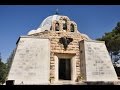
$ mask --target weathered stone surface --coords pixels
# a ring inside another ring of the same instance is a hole
[[[81,41],[80,44],[81,60],[81,72],[84,77],[85,80],[88,81],[116,81],[118,80],[117,77],[116,73],[113,66],[109,55],[104,42],[96,41]]]
[[[8,80],[15,80],[15,84],[21,84],[19,83],[23,82],[23,84],[49,84],[49,80],[50,64],[50,43],[48,39],[32,38],[27,37],[29,38],[23,37],[19,40],[15,56],[14,57],[12,65],[10,72],[8,76]]]

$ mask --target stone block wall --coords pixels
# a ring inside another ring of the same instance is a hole
[[[58,53],[65,54],[69,54],[69,55],[73,53],[77,56],[75,56],[76,62],[76,80],[77,78],[80,74],[80,58],[79,45],[79,41],[80,41],[84,39],[88,39],[82,36],[81,35],[79,32],[68,32],[58,31],[54,32],[56,31],[52,31],[48,32],[50,31],[46,31],[44,32],[39,33],[32,35],[35,36],[42,38],[49,38],[50,42],[50,82],[53,82],[55,79],[55,64],[54,55]],[[63,38],[63,36],[70,37],[68,38],[73,38],[73,39],[72,43],[71,41],[67,48],[67,50],[64,50],[63,44],[60,43],[59,40],[62,36]]]

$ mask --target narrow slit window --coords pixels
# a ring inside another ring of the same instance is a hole
[[[67,20],[65,19],[63,19],[63,30],[67,30]]]
[[[74,25],[72,23],[70,26],[70,31],[73,32],[74,32]]]
[[[59,23],[56,23],[55,26],[55,31],[59,31]]]

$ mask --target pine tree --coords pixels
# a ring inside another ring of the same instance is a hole
[[[7,74],[7,68],[6,63],[5,65],[2,61],[1,54],[0,52],[0,84],[6,83],[5,82],[5,81]]]

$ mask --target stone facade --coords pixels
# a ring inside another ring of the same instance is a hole
[[[81,56],[81,49],[85,48],[84,47],[84,45],[81,45],[80,47],[80,41],[85,41],[83,40],[91,41],[91,40],[87,35],[80,33],[78,29],[77,28],[77,24],[73,21],[72,21],[66,16],[57,15],[53,15],[48,17],[42,22],[40,26],[37,30],[33,30],[29,32],[27,36],[22,37],[21,36],[19,41],[18,39],[18,47],[23,47],[21,46],[19,46],[21,38],[27,37],[26,38],[31,38],[28,43],[30,43],[34,41],[36,41],[36,39],[41,39],[39,40],[45,39],[48,41],[49,41],[49,45],[45,44],[45,46],[43,45],[47,42],[44,40],[43,42],[36,42],[29,45],[34,47],[33,50],[36,48],[41,50],[39,55],[42,55],[38,58],[37,58],[33,55],[31,63],[35,60],[33,59],[36,58],[36,64],[40,64],[38,65],[39,70],[37,71],[33,71],[37,74],[36,78],[34,77],[36,80],[32,82],[33,78],[32,78],[30,74],[28,77],[31,77],[31,79],[27,81],[26,79],[25,79],[27,83],[24,84],[36,84],[36,81],[38,82],[37,84],[82,84],[81,82],[85,80],[86,80],[85,77],[86,74],[85,73],[83,77],[82,74],[86,68],[86,66],[84,62],[84,66],[85,66],[83,71],[81,71],[81,61],[85,62],[86,61],[86,59],[85,55]],[[71,68],[71,79],[69,80],[60,80],[58,76],[59,76],[59,64],[60,58],[69,59],[71,64],[70,66]],[[16,74],[17,73],[13,70],[16,68],[18,68],[19,67],[15,64],[15,60],[20,62],[21,64],[20,60],[24,60],[24,59],[28,60],[30,58],[20,58],[14,59],[17,57],[15,56],[14,55],[13,63],[10,72],[8,76],[8,80],[13,79],[13,80],[16,78],[12,77],[12,76],[11,72]],[[44,54],[48,56],[45,56],[49,58],[45,59],[44,57],[44,60],[45,61],[39,61],[40,58],[42,60]],[[48,75],[48,77],[41,74],[38,75],[37,72],[38,72],[40,71],[46,75]],[[50,45],[50,47],[48,50],[48,51],[42,51],[43,47],[46,50],[45,48],[48,48]],[[39,47],[39,45],[35,45],[35,43],[38,44],[42,45],[42,47]],[[61,44],[61,38],[65,39],[64,40]],[[46,81],[45,81],[41,78],[44,77]],[[33,52],[36,54],[39,52]],[[43,72],[41,68],[43,68],[44,71]],[[23,69],[19,68],[20,71]],[[43,65],[44,65],[48,65],[44,67]],[[46,61],[46,64],[43,62]],[[29,64],[30,66],[30,62],[29,60]],[[23,75],[25,74],[21,72]],[[17,51],[16,53],[15,55],[17,54]],[[47,74],[48,72],[49,74],[49,75]],[[30,47],[29,48],[31,51]],[[24,51],[23,53],[25,54]],[[26,72],[28,71],[23,71]],[[26,40],[28,39],[24,39]],[[40,43],[44,43],[42,44]],[[21,48],[23,49],[25,48]],[[18,79],[17,77],[16,79]],[[33,39],[35,40],[32,40]],[[43,67],[40,67],[41,66]],[[13,78],[10,78],[11,77]]]
[[[28,36],[36,36],[42,38],[49,38],[50,42],[50,48],[51,46],[50,51],[50,82],[53,83],[57,83],[55,82],[54,82],[56,78],[55,75],[56,77],[55,72],[56,72],[55,67],[55,60],[54,56],[56,56],[58,54],[65,54],[70,56],[74,55],[72,56],[75,56],[75,59],[73,60],[77,61],[75,63],[76,66],[74,67],[76,68],[74,80],[73,82],[77,81],[77,82],[79,81],[78,78],[80,75],[80,60],[79,45],[79,41],[84,40],[88,40],[88,38],[82,35],[79,32],[77,28],[77,24],[73,21],[72,21],[66,16],[61,16],[59,20],[54,20],[52,23],[52,29],[50,30],[46,30],[43,32],[35,33]],[[59,40],[62,36],[63,37],[73,38],[73,41],[71,42],[70,43],[68,46],[67,50],[64,50],[63,44],[60,43]],[[67,22],[67,29],[65,30],[63,30],[63,25],[62,21],[65,19]],[[56,31],[55,28],[55,24],[58,23],[59,23],[59,31]],[[70,25],[73,24],[74,26],[74,32],[71,32],[70,29]]]
[[[75,65],[76,69],[76,81],[77,79],[77,78],[80,74],[80,60],[79,45],[79,41],[83,40],[87,40],[88,39],[80,35],[80,33],[74,32],[70,32],[56,31],[58,32],[53,31],[49,32],[51,31],[45,31],[47,32],[42,32],[31,36],[36,36],[42,38],[49,38],[50,42],[50,79],[51,83],[54,82],[55,78],[55,61],[54,56],[57,54],[66,54],[72,56],[70,55],[75,55],[76,67]],[[64,45],[60,43],[59,40],[62,36],[63,37],[64,36],[68,37],[73,38],[73,40],[68,46],[67,50],[65,51],[63,46]]]

